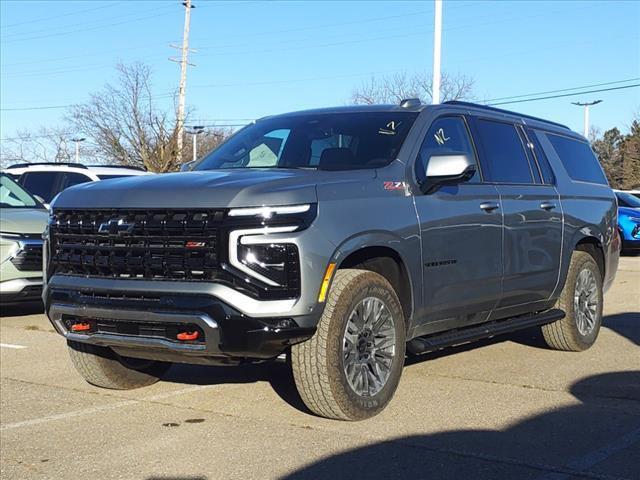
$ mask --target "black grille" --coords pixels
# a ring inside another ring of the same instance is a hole
[[[43,254],[42,243],[36,244],[27,244],[16,256],[11,259],[12,264],[20,271],[26,271],[30,272],[42,270],[42,264],[43,260],[42,255]]]
[[[81,210],[56,210],[50,227],[51,249],[51,263],[55,273],[124,278],[191,280],[209,280],[215,277],[219,264],[219,226],[225,212],[221,210],[103,210],[99,211]]]

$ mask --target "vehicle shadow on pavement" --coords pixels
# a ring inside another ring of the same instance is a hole
[[[619,314],[605,316],[603,319],[603,326],[610,329],[623,336],[635,344],[640,346],[640,312],[627,312]]]
[[[44,307],[42,302],[23,302],[25,303],[6,305],[0,305],[0,317],[13,317],[31,315],[40,314],[44,313]]]
[[[425,435],[406,436],[339,453],[306,466],[283,478],[290,480],[350,478],[348,479],[449,479],[454,478],[489,479],[499,478],[540,480],[582,478],[637,478],[640,447],[640,371],[608,373],[584,378],[573,385],[570,391],[579,400],[579,404],[531,417],[502,431],[476,430],[457,430]],[[469,408],[473,408],[473,399],[469,399]]]
[[[234,367],[173,364],[169,371],[162,377],[162,381],[198,385],[237,384],[244,384],[260,382],[268,382],[278,396],[288,404],[296,409],[306,413],[312,414],[304,404],[295,387],[291,366],[283,361],[271,361],[258,364],[247,364]]]

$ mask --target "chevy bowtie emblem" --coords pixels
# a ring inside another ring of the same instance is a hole
[[[124,219],[117,220],[113,219],[107,222],[103,223],[99,226],[98,232],[104,234],[122,236],[128,235],[132,233],[134,226],[134,224],[125,223]]]

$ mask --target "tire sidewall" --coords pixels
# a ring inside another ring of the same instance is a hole
[[[595,343],[597,337],[602,323],[603,302],[602,276],[598,266],[594,260],[590,255],[587,254],[580,257],[576,262],[569,276],[570,286],[566,293],[567,297],[565,301],[567,308],[566,314],[573,324],[571,330],[575,341],[582,349],[586,349]],[[586,335],[581,334],[577,326],[577,322],[574,298],[577,280],[581,272],[586,269],[590,270],[594,276],[596,283],[597,304],[595,325],[591,332]]]
[[[340,406],[341,410],[354,419],[361,419],[370,417],[378,413],[389,403],[397,388],[404,364],[405,348],[405,336],[404,319],[399,301],[390,284],[381,276],[372,272],[364,272],[351,282],[338,299],[332,314],[328,335],[327,364],[329,372],[330,384],[334,397]],[[370,397],[364,397],[355,393],[351,387],[344,371],[343,362],[343,337],[349,316],[355,307],[367,297],[374,297],[380,299],[389,311],[393,318],[396,338],[395,353],[389,376],[385,385],[379,392]]]

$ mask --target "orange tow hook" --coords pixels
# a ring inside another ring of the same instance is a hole
[[[177,334],[177,339],[183,341],[190,341],[195,340],[199,337],[199,333],[198,331],[195,331],[191,332],[181,332]]]
[[[91,327],[89,323],[78,323],[71,325],[71,330],[75,332],[81,332],[88,331],[92,328]]]

